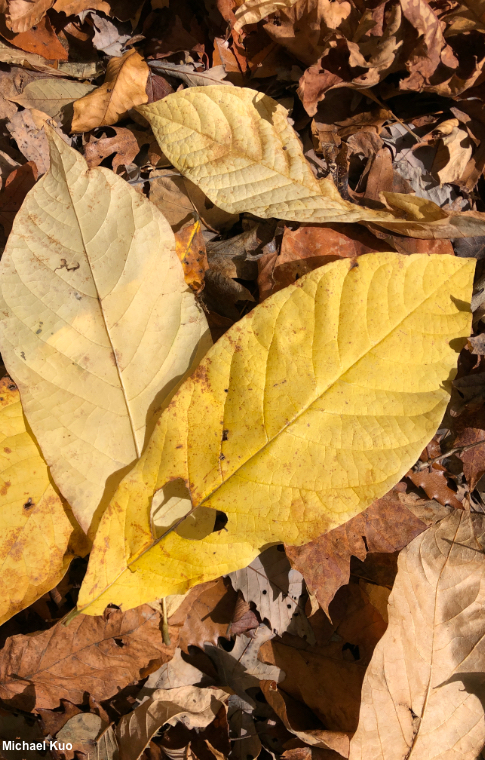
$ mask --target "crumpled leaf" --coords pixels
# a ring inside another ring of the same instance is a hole
[[[88,131],[97,127],[115,124],[121,119],[125,117],[131,108],[147,102],[148,98],[145,90],[149,72],[148,65],[136,50],[131,49],[120,58],[112,58],[108,63],[104,84],[73,103],[74,113],[71,132],[81,132]]]
[[[89,16],[93,24],[94,33],[92,43],[95,49],[103,52],[110,57],[114,56],[118,57],[122,56],[125,51],[125,45],[131,37],[131,25],[127,23],[125,24],[116,24],[112,21],[92,11]]]
[[[36,79],[26,85],[21,94],[11,99],[25,108],[31,108],[39,110],[47,114],[51,117],[66,123],[72,115],[72,103],[95,89],[95,85],[62,79],[48,79]]]
[[[182,722],[187,728],[203,728],[213,721],[217,713],[226,700],[228,695],[220,689],[201,688],[193,686],[184,686],[168,690],[162,689],[155,691],[153,695],[140,706],[122,718],[117,728],[116,732],[120,750],[120,760],[138,760],[154,734],[165,724],[174,725],[178,722]]]
[[[96,755],[96,760],[112,760],[119,754],[113,726],[107,724],[100,716],[93,713],[85,713],[81,712],[68,720],[56,735],[56,741],[64,744],[64,752],[68,760],[75,757],[75,752],[80,752],[89,756],[95,749]],[[67,742],[73,746],[71,750],[66,749]]]
[[[298,0],[246,0],[237,9],[235,13],[236,21],[234,28],[238,32],[244,25],[256,23],[267,16],[281,9],[291,8]]]
[[[7,25],[13,32],[18,33],[24,32],[30,29],[38,23],[43,17],[48,9],[54,5],[55,0],[8,0],[8,8],[6,16],[6,21]]]
[[[375,650],[364,680],[359,726],[350,744],[350,760],[403,760],[412,756],[413,760],[437,757],[464,760],[475,760],[483,747],[485,736],[482,701],[484,648],[483,594],[485,574],[483,546],[484,527],[483,516],[455,510],[448,517],[416,538],[399,554],[398,573],[389,601],[389,626]]]
[[[264,552],[245,568],[235,571],[228,576],[234,588],[242,593],[244,598],[248,602],[254,602],[262,620],[267,620],[271,628],[275,634],[282,635],[285,631],[305,638],[310,642],[314,639],[313,632],[300,602],[303,591],[303,577],[299,571],[291,568],[289,561],[282,547],[272,547]]]
[[[67,626],[61,621],[48,630],[39,633],[9,637],[0,654],[0,696],[7,704],[29,711],[35,707],[53,709],[59,706],[61,698],[76,704],[83,704],[86,692],[98,701],[109,698],[133,681],[143,678],[173,656],[177,640],[177,628],[170,628],[172,644],[169,648],[163,642],[160,615],[147,605],[124,613],[119,610],[109,610],[105,616],[95,617],[80,616]]]
[[[204,276],[208,266],[205,244],[202,232],[200,220],[196,219],[192,224],[185,227],[175,235],[175,246],[176,252],[183,266],[185,281],[196,294],[204,287]]]
[[[32,190],[17,216],[1,264],[2,313],[0,342],[3,359],[20,390],[24,410],[60,491],[65,495],[83,529],[89,531],[95,512],[99,516],[103,494],[108,498],[115,472],[135,461],[143,448],[146,430],[154,423],[156,411],[208,345],[206,320],[184,282],[182,269],[175,253],[173,233],[160,212],[119,177],[105,169],[88,170],[82,155],[71,149],[51,130],[49,134],[52,169]]]
[[[89,550],[89,543],[72,516],[72,512],[50,480],[48,469],[32,436],[26,428],[18,389],[8,376],[0,379],[0,449],[2,453],[0,461],[0,568],[0,623],[4,622],[57,585],[64,575],[71,561],[76,554],[84,556]]]
[[[53,128],[66,145],[70,145],[70,138],[61,131],[53,121],[44,113],[35,109],[26,108],[14,115],[6,125],[8,130],[16,142],[19,148],[27,160],[35,163],[39,174],[45,174],[48,170],[50,165],[49,144],[45,129],[46,124]]]
[[[405,474],[434,433],[447,406],[458,351],[470,329],[469,307],[474,261],[446,255],[426,256],[377,253],[360,256],[357,268],[344,258],[315,271],[265,301],[220,338],[162,415],[144,455],[121,484],[100,525],[79,600],[79,608],[91,615],[102,611],[110,601],[128,607],[166,594],[181,593],[192,585],[247,566],[267,544],[282,542],[300,545],[345,522],[387,491]],[[147,517],[153,494],[174,478],[186,481],[193,508],[203,507],[167,526],[166,535],[155,540]],[[228,518],[224,529],[214,529],[217,509]]]
[[[216,66],[205,71],[197,71],[194,65],[186,64],[178,64],[167,61],[150,61],[150,68],[163,74],[168,75],[181,80],[189,87],[198,86],[217,85],[217,84],[233,86],[231,82],[225,81],[226,71],[223,65]]]

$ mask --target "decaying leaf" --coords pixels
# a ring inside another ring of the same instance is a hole
[[[445,410],[458,352],[470,330],[469,304],[474,261],[444,255],[428,256],[376,253],[360,257],[357,268],[347,259],[334,262],[313,272],[265,301],[220,339],[161,416],[145,454],[121,484],[100,525],[79,600],[79,608],[89,614],[99,614],[110,601],[127,608],[166,594],[182,593],[192,585],[247,566],[266,544],[281,542],[300,545],[345,522],[388,491],[403,476],[435,432]],[[148,516],[153,494],[175,478],[187,485],[189,516],[168,524],[165,534],[154,539]],[[223,529],[215,528],[217,509],[228,518]]]
[[[48,630],[33,635],[18,635],[10,638],[0,653],[0,694],[5,703],[28,711],[35,707],[54,709],[63,699],[82,705],[86,692],[98,701],[109,698],[131,682],[144,677],[172,657],[177,641],[177,629],[171,628],[172,647],[168,647],[163,643],[160,615],[148,606],[143,606],[123,614],[120,610],[111,610],[103,617],[80,616],[67,627],[61,621]]]
[[[350,746],[350,760],[404,760],[409,757],[416,760],[435,757],[475,760],[482,749],[485,739],[485,725],[483,719],[483,663],[484,619],[482,614],[485,565],[483,546],[484,525],[482,516],[455,510],[445,519],[416,538],[399,555],[397,578],[389,600],[389,627],[376,648],[364,680],[359,726]]]
[[[131,713],[123,717],[117,729],[117,736],[120,748],[120,760],[138,760],[153,735],[165,724],[174,725],[178,722],[182,722],[187,728],[203,728],[213,721],[218,711],[227,699],[227,694],[219,689],[200,688],[193,686],[185,686],[174,689],[155,691],[153,695]]]
[[[72,121],[72,132],[83,132],[102,126],[114,124],[126,116],[127,112],[134,107],[147,102],[148,98],[145,90],[149,72],[148,65],[136,50],[131,49],[119,58],[112,58],[107,66],[105,81],[102,85],[83,97],[74,102],[74,115]]]
[[[182,269],[174,250],[173,232],[159,211],[108,169],[89,169],[81,155],[68,147],[53,131],[49,131],[52,167],[48,174],[32,189],[17,218],[1,263],[2,313],[0,340],[3,358],[20,390],[23,407],[55,480],[85,531],[89,531],[95,512],[99,518],[101,500],[113,486],[113,474],[134,461],[143,448],[146,431],[153,423],[156,411],[207,346],[205,319],[183,279]]]
[[[204,239],[202,233],[201,222],[197,219],[194,223],[185,227],[175,235],[175,249],[183,267],[185,280],[192,290],[197,293],[203,288],[205,271],[208,269],[208,265]]]
[[[8,376],[0,379],[0,474],[1,481],[0,496],[0,523],[1,527],[0,554],[0,623],[4,622],[21,610],[26,608],[41,596],[59,583],[74,556],[86,554],[89,550],[89,544],[73,517],[70,509],[50,480],[48,469],[33,438],[26,428],[18,390]]]

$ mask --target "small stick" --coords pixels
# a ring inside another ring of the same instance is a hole
[[[440,455],[425,462],[421,462],[414,467],[414,471],[418,472],[425,469],[432,464],[452,455],[456,453],[461,453],[476,447],[480,445],[485,444],[485,439],[465,446],[459,447],[454,448]]]
[[[163,641],[166,646],[171,646],[171,640],[169,630],[167,614],[166,599],[164,596],[162,599],[162,631]]]

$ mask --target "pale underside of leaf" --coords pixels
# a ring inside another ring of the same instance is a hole
[[[256,23],[267,16],[280,10],[287,10],[294,6],[297,0],[247,0],[235,11],[236,21],[234,27],[236,31],[240,30],[244,25]]]
[[[109,602],[129,607],[166,594],[183,593],[188,587],[248,565],[266,547],[275,543],[303,544],[347,520],[388,491],[414,462],[437,428],[445,411],[458,353],[471,329],[469,308],[474,262],[443,255],[428,257],[419,255],[371,254],[360,257],[357,268],[344,259],[321,268],[265,301],[232,328],[216,344],[161,417],[143,457],[122,483],[100,526],[78,604],[90,614],[99,614]],[[149,515],[153,493],[175,480],[185,481],[193,507],[202,507],[160,539],[151,534]],[[207,508],[224,512],[229,519],[224,529],[212,534]]]
[[[182,269],[175,252],[174,235],[161,213],[119,177],[105,169],[88,170],[85,160],[50,131],[51,171],[34,186],[18,214],[0,268],[2,313],[0,336],[2,356],[21,393],[23,407],[56,482],[86,532],[90,527],[95,513],[102,510],[117,477],[113,474],[132,463],[141,454],[147,430],[154,422],[157,411],[192,364],[200,360],[208,345],[206,320],[184,282]]]
[[[82,555],[88,551],[87,541],[79,541],[80,529],[76,527],[71,513],[50,480],[47,467],[34,440],[26,428],[23,416],[19,393],[9,378],[5,377],[0,382],[0,527],[0,624],[27,607],[52,588],[62,579],[76,550]]]
[[[485,662],[483,609],[485,590],[485,558],[483,552],[484,517],[455,510],[448,517],[413,540],[399,555],[397,577],[389,601],[389,627],[377,645],[363,683],[362,702],[359,725],[350,745],[350,760],[476,760],[485,742],[485,727],[480,685]]]

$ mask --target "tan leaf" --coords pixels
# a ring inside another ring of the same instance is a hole
[[[55,0],[8,0],[8,8],[6,16],[6,21],[7,25],[13,32],[18,33],[24,32],[30,29],[38,23],[43,17],[48,9],[54,5]]]
[[[109,610],[105,616],[93,617],[79,616],[67,626],[61,621],[48,630],[34,635],[19,635],[9,638],[0,655],[0,695],[10,705],[29,711],[34,707],[53,709],[64,699],[82,705],[86,692],[98,701],[109,698],[133,681],[144,677],[172,657],[177,641],[177,628],[170,628],[172,647],[165,646],[162,639],[160,615],[146,605],[124,613],[118,610]]]
[[[455,125],[448,134],[443,134],[432,167],[432,171],[438,178],[441,184],[449,182],[454,182],[462,177],[471,158],[472,154],[472,143],[466,131]]]
[[[184,686],[168,690],[158,690],[143,704],[121,719],[116,732],[120,750],[120,760],[138,760],[154,734],[165,724],[174,725],[180,721],[189,728],[203,728],[213,721],[218,711],[228,696],[226,692],[218,689],[199,688],[195,686]]]
[[[74,102],[74,116],[72,122],[72,132],[85,132],[100,126],[112,125],[124,117],[131,108],[147,102],[148,98],[145,90],[149,72],[148,65],[136,50],[131,49],[120,58],[113,58],[109,61],[106,73],[105,83],[82,98]]]
[[[107,498],[122,470],[140,455],[147,431],[153,426],[158,411],[192,364],[200,359],[207,347],[206,322],[184,280],[171,229],[159,211],[113,172],[105,169],[89,169],[81,155],[64,144],[54,131],[48,131],[53,168],[34,186],[18,214],[1,263],[2,315],[0,333],[3,358],[20,390],[24,410],[57,484],[86,532],[103,509],[102,498]],[[27,299],[28,309],[17,307]]]
[[[50,480],[48,469],[34,440],[25,425],[19,393],[14,383],[7,377],[0,379],[0,449],[2,453],[0,463],[0,623],[4,622],[29,605],[60,582],[75,555],[85,555],[89,550],[89,543],[72,516],[72,512]]]
[[[181,231],[176,234],[175,239],[176,252],[183,266],[185,280],[194,292],[198,292],[204,287],[204,276],[208,266],[205,243],[202,233],[200,221],[196,220],[193,224],[184,227]]]
[[[56,120],[61,120],[65,123],[72,114],[72,107],[69,109],[73,102],[91,92],[96,87],[90,84],[62,79],[47,79],[37,79],[27,84],[20,95],[10,99],[24,107],[40,110]]]
[[[448,517],[419,536],[401,552],[398,562],[398,574],[389,601],[389,626],[375,650],[364,680],[359,726],[350,744],[350,760],[428,760],[432,758],[476,760],[485,741],[481,684],[484,665],[485,619],[483,615],[483,601],[485,586],[485,559],[483,551],[484,516],[455,510]]]
[[[14,115],[6,125],[7,129],[15,140],[19,149],[28,161],[34,162],[40,176],[48,171],[50,165],[49,144],[44,128],[46,123],[56,130],[58,135],[66,144],[70,145],[70,138],[62,132],[50,118],[44,113],[35,109],[26,108]]]
[[[69,719],[56,735],[56,741],[64,744],[64,754],[68,760],[72,760],[76,757],[75,752],[81,752],[90,760],[94,749],[96,756],[96,760],[113,760],[119,754],[113,727],[108,725],[99,715],[81,712]],[[67,749],[65,744],[71,744],[71,750]]]

